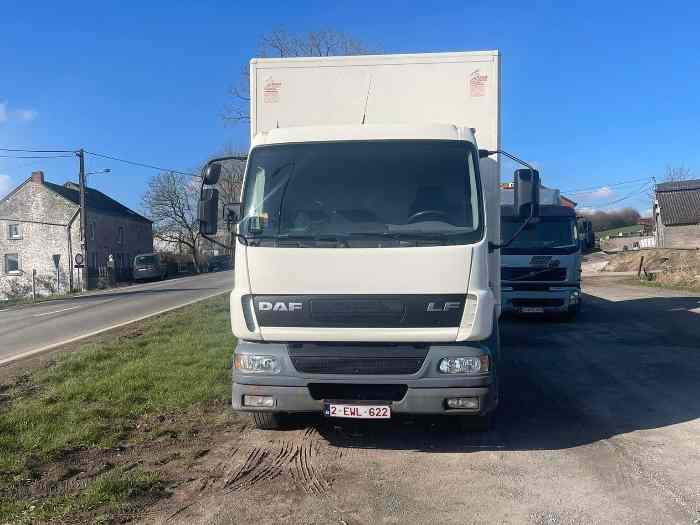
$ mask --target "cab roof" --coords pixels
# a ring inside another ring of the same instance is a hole
[[[452,125],[438,124],[416,126],[398,125],[359,124],[357,125],[329,126],[303,126],[272,129],[266,132],[262,132],[255,136],[252,146],[289,143],[382,140],[462,140],[474,143],[474,135],[471,128],[463,128]]]
[[[566,206],[554,205],[540,205],[540,210],[539,217],[569,217],[576,218],[576,213],[574,209]],[[518,217],[512,205],[501,205],[501,217]]]

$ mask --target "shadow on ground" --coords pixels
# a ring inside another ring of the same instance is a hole
[[[700,418],[700,314],[691,310],[700,308],[700,297],[651,298],[614,302],[587,295],[580,318],[572,322],[533,318],[509,318],[501,323],[504,362],[500,365],[501,401],[492,430],[482,433],[460,431],[453,418],[444,417],[398,418],[389,422],[371,422],[306,418],[294,420],[293,426],[313,425],[329,444],[340,447],[430,451],[437,452],[465,452],[479,450],[534,450],[571,448],[639,430],[660,428]]]

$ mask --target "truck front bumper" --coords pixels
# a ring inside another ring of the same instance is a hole
[[[519,290],[507,290],[508,284],[502,283],[502,312],[529,313],[566,313],[574,311],[580,307],[581,300],[580,287],[552,287],[548,290],[537,291]]]
[[[291,413],[302,412],[313,412],[322,413],[325,400],[343,400],[351,403],[356,400],[334,397],[324,398],[317,393],[324,388],[331,390],[335,387],[344,385],[371,392],[375,387],[381,389],[395,387],[405,392],[402,397],[389,400],[380,398],[370,400],[390,403],[392,412],[398,414],[443,414],[450,415],[477,414],[482,415],[494,410],[498,403],[498,385],[495,369],[497,361],[497,349],[479,344],[463,344],[431,345],[425,359],[417,373],[408,375],[360,375],[306,374],[295,371],[285,344],[267,344],[240,341],[235,352],[252,353],[273,356],[281,361],[281,373],[275,375],[245,374],[234,368],[232,396],[232,408],[241,411],[266,411]],[[439,361],[444,357],[475,356],[488,354],[490,358],[490,371],[485,374],[473,376],[440,374],[437,369]],[[446,403],[447,398],[479,398],[478,409],[448,409]],[[243,397],[251,395],[273,397],[275,406],[265,408],[245,406]],[[329,353],[333,352],[333,346],[328,346]]]

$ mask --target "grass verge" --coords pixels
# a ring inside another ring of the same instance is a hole
[[[61,355],[51,365],[24,374],[0,386],[0,523],[28,523],[52,521],[110,521],[119,513],[162,494],[167,482],[157,468],[149,469],[144,467],[163,464],[159,458],[124,454],[126,448],[146,450],[155,439],[166,451],[173,441],[190,439],[209,425],[227,424],[231,416],[226,409],[230,400],[229,364],[234,342],[229,326],[227,297],[221,296],[126,327],[105,342],[83,344],[79,350]]]

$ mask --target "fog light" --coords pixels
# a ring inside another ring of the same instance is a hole
[[[572,304],[576,304],[579,302],[580,298],[580,292],[576,291],[575,291],[571,293],[570,298],[570,303]]]
[[[253,407],[262,407],[271,408],[275,406],[275,399],[271,396],[247,395],[243,395],[243,405]]]
[[[448,357],[440,360],[438,368],[439,372],[445,374],[459,374],[474,375],[488,372],[489,368],[489,359],[487,355],[481,355],[483,356],[463,357]]]
[[[280,364],[277,358],[271,356],[246,353],[236,353],[234,365],[236,369],[246,373],[258,373],[277,374],[281,371]]]
[[[462,398],[451,398],[446,400],[448,408],[453,409],[472,409],[474,410],[479,409],[479,399],[476,397],[466,397]]]

